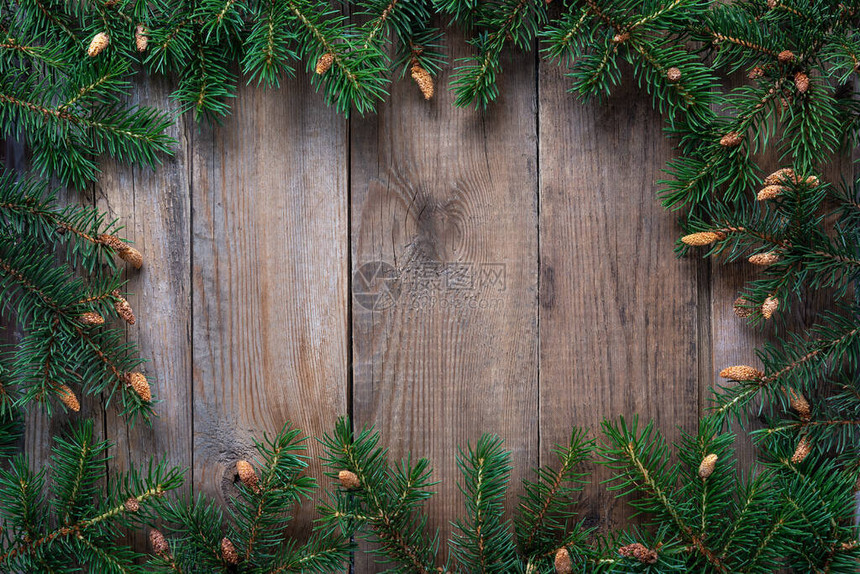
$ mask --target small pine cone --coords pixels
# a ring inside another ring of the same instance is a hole
[[[804,180],[804,184],[810,187],[816,187],[821,184],[820,183],[820,179],[816,176],[812,175],[813,176],[809,176]]]
[[[802,72],[797,72],[794,77],[794,81],[798,92],[802,93],[806,93],[809,87],[809,79],[807,75]]]
[[[315,70],[316,74],[321,75],[327,72],[331,67],[333,63],[334,59],[334,53],[326,53],[321,56],[318,60],[316,64]]]
[[[630,39],[630,35],[628,32],[624,32],[620,34],[617,34],[614,36],[612,41],[615,43],[621,43],[625,42]]]
[[[124,503],[124,507],[127,512],[138,512],[140,508],[140,504],[138,500],[134,497],[127,499]]]
[[[126,384],[133,389],[138,396],[145,402],[150,402],[152,398],[150,387],[146,378],[141,372],[130,372],[125,375]]]
[[[805,459],[811,452],[811,445],[809,439],[805,436],[803,436],[798,443],[794,452],[791,458],[792,464],[798,464],[802,463]]]
[[[728,148],[733,148],[738,146],[743,142],[743,137],[740,133],[736,132],[730,132],[721,137],[720,142],[719,142],[721,146]]]
[[[767,0],[767,4],[768,8],[773,9],[778,5],[778,4],[777,0]]]
[[[809,403],[803,395],[793,389],[789,389],[790,408],[796,412],[802,421],[809,421],[811,417],[811,408]]]
[[[94,312],[85,312],[79,316],[79,321],[85,325],[101,325],[105,323],[105,318],[98,313]]]
[[[411,76],[418,86],[426,101],[429,100],[434,96],[435,90],[434,81],[430,73],[416,62],[412,65],[411,72]]]
[[[146,52],[148,45],[148,31],[146,27],[142,24],[137,24],[135,31],[135,42],[136,48],[138,52]]]
[[[709,245],[717,241],[725,238],[725,233],[709,231],[707,232],[699,232],[683,236],[681,240],[684,244],[692,246],[704,246]]]
[[[116,300],[114,306],[118,315],[130,325],[135,325],[136,319],[132,308],[126,299],[115,293]]]
[[[242,483],[245,487],[256,493],[260,492],[259,484],[259,480],[253,466],[247,461],[241,460],[236,463],[237,472]]]
[[[571,574],[573,570],[572,560],[569,551],[563,547],[558,549],[555,554],[554,561],[555,570],[556,574]]]
[[[775,252],[771,251],[772,252],[761,253],[752,255],[748,259],[749,263],[760,266],[769,266],[774,264],[778,262],[780,258],[779,254]]]
[[[128,248],[127,244],[117,237],[113,235],[107,234],[101,234],[96,238],[99,243],[116,251],[121,252]]]
[[[116,251],[120,258],[132,264],[135,268],[140,269],[143,263],[143,257],[139,251],[131,247],[116,236],[106,234],[102,234],[97,237],[98,242]]]
[[[792,63],[795,59],[795,55],[789,50],[784,50],[779,53],[777,57],[779,62],[783,64],[787,64]]]
[[[750,366],[744,365],[737,365],[723,368],[718,375],[723,378],[738,381],[751,381],[763,379],[765,375],[762,371]]]
[[[70,410],[74,412],[80,412],[80,403],[72,390],[67,385],[63,384],[56,389],[57,395],[60,401]]]
[[[767,176],[764,180],[764,186],[779,185],[788,182],[796,182],[796,174],[792,168],[781,168]]]
[[[746,76],[750,79],[756,79],[761,78],[764,74],[764,69],[758,66],[756,66],[750,70]]]
[[[131,247],[126,246],[126,248],[118,253],[121,259],[129,263],[137,269],[140,269],[143,263],[143,256],[138,250]]]
[[[104,32],[100,32],[93,37],[89,45],[87,53],[89,57],[94,57],[101,53],[110,43],[110,39],[108,34]]]
[[[785,189],[785,187],[781,185],[768,185],[758,192],[757,196],[757,200],[760,201],[771,200],[777,197],[783,193]]]
[[[341,470],[338,474],[339,481],[344,488],[348,490],[355,490],[360,488],[361,486],[360,480],[356,474],[348,470]]]
[[[712,453],[705,456],[701,462],[698,471],[699,478],[706,479],[711,475],[715,469],[715,466],[718,459],[718,455]]]
[[[167,558],[171,555],[168,542],[162,533],[156,529],[151,529],[149,535],[149,539],[153,552],[157,555],[163,558]]]
[[[761,307],[761,313],[765,319],[770,319],[774,313],[778,309],[779,301],[776,297],[770,296],[766,298]]]
[[[854,549],[858,546],[858,541],[854,540],[853,540],[849,542],[843,542],[840,544],[840,548],[845,551],[849,551]]]
[[[676,67],[672,67],[668,69],[666,74],[667,80],[672,83],[678,82],[681,78],[681,70]]]
[[[227,537],[223,537],[221,543],[221,551],[223,560],[227,563],[231,565],[237,565],[239,561],[239,557],[234,545]]]
[[[754,312],[753,308],[750,307],[750,301],[741,296],[736,299],[733,305],[733,308],[735,315],[741,318],[746,318],[752,315]]]
[[[641,563],[646,564],[653,564],[657,562],[658,556],[656,552],[649,549],[639,542],[620,547],[618,552],[621,556],[635,559]]]

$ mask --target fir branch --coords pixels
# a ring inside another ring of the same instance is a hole
[[[451,540],[453,556],[465,571],[485,574],[495,572],[509,572],[513,570],[516,559],[516,551],[507,522],[502,520],[504,498],[511,469],[510,454],[503,449],[503,441],[496,435],[482,435],[474,448],[468,447],[468,453],[461,450],[457,462],[464,481],[460,488],[466,501],[467,517],[455,523],[456,531]]]

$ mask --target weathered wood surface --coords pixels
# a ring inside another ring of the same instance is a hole
[[[652,417],[671,440],[696,424],[720,367],[752,360],[753,332],[730,312],[743,264],[727,272],[696,257],[676,259],[672,246],[679,232],[673,215],[659,207],[654,183],[673,148],[664,139],[661,120],[629,79],[606,103],[581,104],[572,97],[561,71],[528,55],[507,56],[501,78],[501,98],[485,112],[452,108],[444,74],[435,99],[426,103],[409,80],[396,83],[378,114],[346,121],[327,108],[306,77],[285,81],[280,91],[242,87],[230,117],[220,126],[199,126],[186,115],[171,132],[179,140],[178,153],[156,172],[107,164],[94,199],[126,226],[126,234],[147,256],[144,269],[128,271],[130,298],[139,319],[128,335],[139,343],[160,404],[154,427],[129,429],[97,401],[85,408],[116,443],[115,469],[156,453],[189,468],[190,488],[223,497],[233,486],[236,460],[251,455],[252,439],[277,430],[288,420],[314,437],[323,435],[338,416],[351,413],[356,426],[375,424],[395,460],[408,452],[432,459],[439,485],[430,506],[430,526],[441,528],[444,539],[463,510],[457,487],[456,449],[488,430],[502,435],[516,465],[508,508],[515,506],[520,480],[578,425],[597,430],[603,417]],[[583,496],[583,516],[606,527],[623,526],[630,513],[596,482]],[[35,415],[28,425],[26,449],[44,462],[48,422]],[[166,83],[152,82],[139,95],[142,101],[168,106]],[[451,59],[467,53],[463,39],[448,40]],[[370,558],[358,556],[356,573],[379,571]],[[297,528],[306,530],[314,514],[307,504]]]
[[[137,342],[141,355],[147,362],[142,369],[159,401],[152,425],[138,424],[131,428],[112,406],[105,411],[105,436],[116,445],[110,452],[114,470],[125,470],[132,464],[140,467],[152,456],[164,457],[173,464],[188,468],[193,464],[192,342],[191,335],[192,320],[190,263],[192,256],[190,237],[191,223],[191,164],[188,160],[190,117],[182,117],[168,133],[178,141],[175,158],[166,158],[162,167],[154,171],[145,167],[124,168],[112,162],[104,166],[104,174],[95,187],[95,204],[125,227],[120,234],[133,241],[138,249],[145,254],[145,265],[138,271],[128,264],[125,270],[127,298],[137,316],[135,324],[126,328],[129,339]],[[160,106],[169,105],[170,83],[164,79],[154,79],[143,83],[134,93],[135,104]],[[146,547],[146,532],[132,532],[134,542],[140,547]]]
[[[605,103],[584,105],[570,97],[561,69],[544,66],[540,76],[541,208],[540,231],[541,296],[540,301],[541,450],[543,462],[550,462],[553,444],[566,443],[572,424],[597,429],[604,418],[639,415],[644,425],[651,418],[670,440],[678,439],[678,428],[694,429],[699,413],[699,372],[704,350],[699,343],[699,319],[697,262],[694,258],[676,259],[671,251],[678,232],[673,216],[662,209],[655,197],[655,184],[672,148],[662,135],[660,118],[629,82]],[[622,527],[630,511],[603,488],[594,488],[587,506],[587,518],[605,528]],[[595,479],[602,480],[610,476],[604,468],[595,468]]]
[[[536,96],[533,57],[519,55],[506,61],[499,103],[488,114],[454,108],[450,92],[443,90],[428,104],[412,84],[399,83],[378,116],[352,123],[351,231],[353,262],[353,409],[356,425],[374,424],[382,433],[393,460],[412,453],[430,457],[441,482],[430,505],[430,526],[448,531],[447,523],[465,513],[457,485],[456,446],[475,442],[484,430],[500,434],[513,456],[515,484],[538,462],[538,281]],[[379,262],[388,265],[399,278],[397,298],[389,301],[359,298],[368,272]],[[357,571],[368,572],[372,559],[365,554],[357,557]],[[464,56],[460,42],[449,59]]]
[[[193,391],[193,485],[222,497],[233,487],[236,460],[253,455],[253,439],[279,430],[287,421],[313,435],[321,436],[347,408],[348,356],[348,314],[347,124],[313,92],[306,79],[288,84],[282,92],[268,92],[252,87],[242,88],[230,118],[220,127],[194,128],[189,150],[192,178],[191,240]],[[318,442],[307,441],[311,455],[319,454]],[[309,527],[312,516],[310,512],[302,514],[301,524]]]

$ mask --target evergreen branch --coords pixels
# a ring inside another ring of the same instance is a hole
[[[424,532],[426,518],[418,512],[418,506],[431,495],[425,489],[431,485],[429,468],[426,460],[421,459],[414,466],[408,461],[394,473],[390,469],[383,449],[377,448],[378,434],[366,429],[354,437],[348,418],[341,418],[336,423],[334,433],[321,439],[327,452],[323,462],[327,467],[354,474],[354,482],[349,480],[346,492],[359,503],[359,514],[369,516],[370,520],[357,526],[367,525],[389,560],[398,564],[397,572],[427,574],[437,569],[434,563],[436,539],[429,539]],[[336,509],[322,507],[324,520],[330,523],[352,513],[350,499],[342,495],[336,498]],[[408,504],[395,502],[404,494],[408,497]],[[409,476],[417,476],[421,479],[409,480]],[[394,507],[403,509],[397,513],[393,512]]]
[[[642,17],[626,25],[624,29],[628,33],[633,31],[637,28],[657,20],[666,14],[674,10],[683,4],[686,0],[672,0],[667,4],[659,8],[653,12]]]
[[[466,571],[484,574],[495,572],[509,572],[513,570],[516,554],[508,523],[502,520],[504,498],[511,469],[509,453],[503,449],[503,442],[498,436],[485,434],[478,441],[474,449],[468,447],[468,453],[461,451],[457,461],[464,480],[460,488],[466,500],[467,518],[455,523],[456,531],[450,542],[455,559]]]
[[[398,0],[390,0],[384,9],[378,17],[372,20],[365,25],[368,29],[365,39],[364,48],[369,48],[373,43],[375,39],[381,32],[383,30],[387,20],[396,7]]]
[[[780,531],[784,530],[785,524],[784,520],[780,519],[773,524],[761,538],[760,544],[758,544],[752,557],[744,570],[745,573],[753,572],[761,557]]]
[[[520,550],[525,555],[536,553],[553,553],[557,550],[560,537],[567,530],[568,522],[575,514],[568,509],[575,503],[575,499],[587,477],[585,472],[578,471],[578,467],[588,459],[594,447],[593,441],[587,440],[585,433],[575,428],[566,447],[557,446],[554,450],[558,458],[559,466],[557,471],[543,468],[535,470],[536,481],[524,481],[525,493],[521,498],[519,507],[520,512],[515,521],[516,532]]]
[[[777,58],[778,54],[775,52],[765,47],[743,39],[725,35],[707,28],[704,28],[704,32],[711,35],[714,40],[721,42],[727,42],[764,54],[773,58]]]
[[[27,276],[24,271],[15,267],[12,262],[0,256],[0,270],[8,277],[12,279],[26,291],[36,296],[39,301],[49,308],[58,313],[62,313],[65,311],[64,307]]]
[[[25,542],[0,555],[0,564],[6,563],[19,556],[32,553],[54,541],[83,534],[89,529],[97,526],[120,515],[128,512],[124,503],[114,507],[95,517],[81,520],[73,524],[61,527],[37,539]],[[166,491],[165,485],[156,485],[135,497],[138,503],[145,502],[154,497],[161,497]]]
[[[585,2],[592,14],[596,16],[615,31],[615,33],[620,34],[624,30],[624,26],[615,21],[606,14],[600,8],[594,0],[585,0]]]

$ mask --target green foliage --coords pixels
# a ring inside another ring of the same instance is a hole
[[[505,494],[507,489],[511,467],[510,454],[503,449],[503,440],[498,436],[485,434],[478,441],[474,450],[470,446],[467,453],[461,451],[456,463],[464,479],[460,487],[465,500],[467,515],[465,519],[457,521],[451,543],[452,551],[458,568],[465,571],[498,572],[509,572],[513,570],[517,557],[509,522],[503,520]]]
[[[570,522],[576,519],[575,505],[584,486],[590,482],[590,476],[581,468],[589,459],[594,447],[594,441],[587,439],[586,432],[575,428],[567,445],[558,445],[552,450],[558,459],[555,468],[543,467],[534,470],[534,479],[523,481],[524,493],[520,498],[519,513],[515,520],[516,536],[519,552],[524,555],[548,556],[561,546],[575,549],[580,547],[576,537],[591,532],[581,524],[571,530],[572,534],[568,534]]]
[[[432,484],[430,462],[422,458],[414,462],[409,458],[392,466],[387,462],[386,450],[378,447],[379,435],[366,428],[354,436],[349,419],[339,419],[333,432],[321,439],[325,448],[324,465],[337,471],[327,474],[335,479],[341,471],[353,472],[362,488],[355,492],[347,486],[334,490],[331,500],[320,508],[323,521],[331,531],[339,531],[350,534],[357,531],[379,544],[378,554],[387,562],[393,562],[392,572],[431,572],[436,569],[435,558],[439,542],[438,533],[427,533],[426,518],[420,511],[421,505],[432,495],[428,489]]]
[[[15,346],[0,349],[0,416],[34,402],[41,403],[50,414],[57,405],[70,406],[61,400],[71,394],[102,394],[107,400],[119,402],[120,412],[134,420],[139,417],[147,420],[152,412],[152,402],[144,399],[127,383],[126,374],[136,371],[141,362],[132,343],[126,343],[124,331],[114,327],[91,324],[84,320],[86,313],[95,313],[106,319],[117,317],[123,283],[120,270],[112,259],[117,249],[99,240],[100,236],[117,232],[115,223],[106,221],[104,214],[91,207],[76,206],[60,207],[55,193],[49,192],[45,184],[26,178],[18,179],[13,172],[3,170],[0,174],[0,301],[3,305],[8,330],[19,329],[22,335]],[[86,275],[78,275],[74,269],[81,269]]]
[[[5,572],[77,572],[83,569],[100,572],[148,572],[148,568],[135,564],[145,557],[120,541],[121,531],[154,521],[160,497],[181,485],[182,479],[178,469],[168,467],[163,463],[150,463],[146,469],[133,469],[116,476],[105,486],[103,476],[108,458],[106,452],[110,445],[95,438],[92,421],[85,421],[71,429],[67,436],[55,439],[52,450],[50,478],[45,468],[34,470],[23,455],[17,455],[11,459],[7,468],[0,470],[0,513],[4,526],[0,541],[0,568]]]
[[[317,530],[301,543],[286,537],[285,532],[294,511],[303,498],[309,498],[316,487],[316,481],[304,474],[308,464],[304,439],[300,431],[287,425],[272,438],[264,437],[263,442],[255,442],[257,458],[243,463],[250,464],[254,477],[240,475],[237,495],[231,499],[226,515],[214,500],[201,494],[195,498],[164,502],[160,508],[159,518],[164,522],[169,541],[167,550],[154,549],[155,555],[149,565],[148,572],[260,572],[273,573],[342,571],[349,562],[352,546],[349,539],[331,531]],[[225,549],[225,543],[235,550],[235,561]]]
[[[98,170],[95,158],[104,152],[121,160],[154,166],[160,163],[159,154],[169,153],[173,140],[162,133],[173,122],[169,116],[153,108],[120,104],[130,89],[131,62],[125,53],[97,59],[86,58],[82,45],[86,29],[78,17],[63,13],[64,3],[16,2],[14,10],[7,1],[0,12],[0,102],[0,138],[19,137],[31,150],[34,167],[43,175],[52,175],[70,187],[81,188],[97,178]]]
[[[346,418],[338,422],[334,433],[325,437],[325,465],[338,470],[339,487],[332,494],[332,503],[323,506],[322,527],[348,535],[358,531],[376,545],[372,548],[394,572],[436,572],[465,572],[554,572],[565,559],[573,572],[629,573],[634,572],[770,573],[784,568],[789,572],[855,572],[860,555],[854,518],[854,485],[858,474],[855,459],[849,464],[832,459],[819,449],[797,461],[793,437],[770,436],[762,443],[762,460],[744,475],[734,457],[734,434],[721,432],[722,422],[719,417],[705,417],[695,433],[684,433],[673,451],[651,422],[641,428],[637,419],[604,421],[602,443],[586,439],[586,432],[575,428],[567,445],[556,447],[557,465],[535,469],[536,480],[526,482],[514,523],[503,518],[512,461],[499,436],[484,435],[457,458],[466,515],[454,523],[455,529],[449,544],[452,559],[446,562],[439,552],[438,538],[427,535],[424,506],[430,495],[430,463],[421,458],[419,473],[410,473],[408,461],[392,469],[388,464],[377,433],[368,428],[353,436]],[[581,466],[592,458],[612,471],[607,488],[629,503],[645,525],[600,535],[578,522],[572,508],[583,485],[592,481]]]
[[[683,433],[673,451],[652,422],[640,428],[637,419],[604,421],[601,443],[590,440],[582,429],[574,429],[567,444],[556,446],[556,463],[534,470],[533,479],[526,481],[513,520],[505,519],[512,456],[498,436],[486,434],[457,457],[465,509],[449,541],[450,559],[441,555],[438,534],[428,533],[425,505],[433,493],[428,460],[390,465],[373,428],[353,433],[348,419],[339,419],[333,432],[323,438],[323,463],[338,482],[319,509],[322,515],[313,530],[293,539],[286,533],[293,512],[317,487],[304,473],[308,465],[302,433],[286,424],[274,437],[255,443],[257,454],[251,461],[237,461],[237,492],[223,505],[205,494],[177,498],[166,495],[181,485],[181,471],[151,462],[145,472],[134,470],[105,478],[108,443],[95,439],[92,421],[82,422],[54,442],[50,481],[46,470],[33,471],[21,454],[12,458],[0,473],[0,517],[5,525],[0,541],[0,563],[6,572],[75,572],[82,568],[102,572],[241,572],[268,573],[345,571],[356,548],[350,539],[360,534],[392,572],[491,572],[676,573],[855,572],[860,556],[853,487],[859,475],[856,460],[836,460],[818,448],[798,460],[793,437],[772,433],[762,440],[761,459],[746,475],[738,470],[733,451],[734,434],[722,432],[719,417],[703,418],[696,433]],[[608,487],[640,514],[642,525],[602,534],[578,521],[574,508],[583,485],[592,481],[584,466],[593,460],[611,469]],[[125,529],[148,526],[152,553],[144,564],[144,557],[117,540]]]
[[[443,571],[550,572],[560,547],[580,571],[689,572],[854,571],[859,551],[851,521],[860,434],[860,391],[856,375],[860,349],[860,226],[860,180],[846,172],[860,137],[860,107],[854,87],[860,64],[860,5],[833,0],[789,1],[621,0],[558,1],[552,6],[537,0],[357,0],[335,8],[326,0],[188,0],[61,2],[54,0],[6,0],[0,7],[0,136],[24,139],[39,173],[80,188],[98,177],[97,155],[155,166],[174,142],[163,134],[172,119],[162,111],[124,104],[138,70],[176,77],[175,101],[198,118],[218,119],[228,113],[240,81],[274,86],[303,66],[326,101],[343,114],[369,112],[386,97],[392,77],[438,75],[444,63],[439,15],[468,32],[471,55],[455,63],[450,85],[456,105],[484,109],[499,96],[506,46],[527,51],[537,44],[544,59],[564,67],[573,93],[584,100],[607,97],[628,73],[667,120],[666,132],[678,149],[657,192],[665,207],[677,212],[685,234],[677,250],[706,246],[706,256],[758,265],[761,273],[745,285],[735,305],[736,314],[775,334],[758,352],[761,365],[726,370],[729,383],[715,392],[713,414],[677,445],[677,463],[659,431],[621,420],[604,424],[605,440],[598,448],[579,431],[559,450],[556,469],[541,469],[525,484],[518,514],[509,522],[501,516],[511,463],[499,437],[485,436],[458,457],[465,503]],[[37,400],[50,408],[78,391],[117,399],[124,415],[148,417],[152,408],[124,378],[141,363],[121,331],[83,323],[83,313],[117,316],[122,282],[111,257],[125,249],[98,237],[117,231],[96,209],[59,206],[44,184],[3,173],[0,177],[0,296],[10,329],[24,332],[18,345],[0,350],[0,450],[9,451],[17,436],[17,409]],[[173,569],[332,570],[342,566],[354,531],[376,543],[376,553],[396,572],[431,572],[440,567],[439,540],[422,511],[433,484],[429,460],[408,458],[392,465],[371,429],[355,433],[346,420],[325,437],[326,465],[341,482],[321,509],[321,526],[306,545],[285,541],[281,535],[291,507],[314,486],[303,474],[297,432],[288,430],[259,446],[260,490],[245,487],[226,513],[204,496],[164,507],[175,534],[170,553],[161,552],[159,567]],[[15,568],[61,569],[81,555],[106,572],[135,555],[107,543],[107,533],[77,539],[57,530],[59,522],[89,515],[94,489],[57,490],[45,514],[44,477],[16,457],[0,482],[9,529],[4,560],[23,560]],[[580,468],[596,448],[600,461],[615,473],[609,487],[626,496],[650,526],[597,537],[571,509],[587,476]],[[731,416],[746,424],[754,414],[768,423],[753,434],[762,462],[745,477],[734,468],[731,435],[721,432]],[[89,457],[58,455],[58,485],[96,477],[103,451],[94,447]],[[808,328],[793,330],[792,311],[814,299],[823,303],[805,311]],[[244,560],[228,565],[222,541],[227,536]],[[702,477],[700,466],[707,455],[717,456],[713,472]],[[86,52],[99,33],[110,36],[106,48]],[[56,447],[73,453],[81,436]],[[45,545],[32,543],[51,532],[60,532]]]
[[[335,471],[329,475],[340,480],[340,485],[331,495],[331,501],[320,508],[323,524],[329,529],[347,534],[357,533],[375,544],[373,552],[391,568],[387,572],[436,572],[438,567],[447,572],[526,572],[531,567],[543,572],[551,571],[555,552],[563,546],[569,548],[571,555],[582,564],[593,555],[587,540],[592,531],[579,523],[570,523],[575,516],[571,507],[587,476],[580,469],[594,447],[581,430],[575,430],[568,445],[556,447],[559,468],[538,468],[534,481],[526,481],[519,512],[513,523],[502,518],[511,468],[510,453],[504,449],[502,439],[494,435],[483,435],[474,446],[460,452],[458,464],[462,477],[460,487],[466,506],[465,516],[455,523],[455,531],[450,541],[451,562],[440,557],[438,532],[428,533],[424,504],[431,496],[431,468],[427,458],[414,462],[409,458],[393,466],[388,463],[385,450],[379,447],[379,434],[368,428],[354,435],[348,418],[337,421],[334,432],[321,439],[325,448],[324,464]]]

